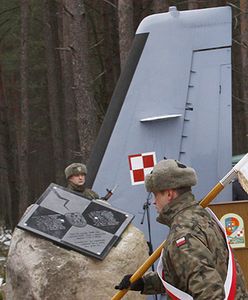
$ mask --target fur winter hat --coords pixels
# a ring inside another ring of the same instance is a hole
[[[192,168],[188,167],[176,160],[169,159],[160,161],[157,165],[155,165],[153,170],[151,174],[146,175],[145,181],[145,185],[148,192],[157,192],[162,191],[166,189],[175,189],[185,187],[190,187],[196,185],[197,181],[195,170]]]
[[[87,174],[87,170],[86,165],[79,163],[73,163],[66,167],[65,171],[65,175],[66,179],[67,179],[73,175],[85,174],[85,175]]]

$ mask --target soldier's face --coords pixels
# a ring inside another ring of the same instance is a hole
[[[154,202],[153,202],[155,206],[158,213],[160,213],[165,205],[166,205],[172,201],[174,195],[173,190],[165,190],[161,192],[158,192],[154,193]]]
[[[69,179],[69,181],[78,186],[82,186],[85,182],[85,174],[80,174],[76,175],[72,175]]]

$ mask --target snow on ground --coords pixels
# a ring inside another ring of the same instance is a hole
[[[0,288],[4,282],[5,265],[8,251],[10,244],[12,236],[11,234],[11,230],[0,227]]]

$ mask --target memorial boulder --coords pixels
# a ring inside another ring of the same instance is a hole
[[[134,272],[148,257],[148,248],[143,233],[130,223],[119,239],[118,244],[111,248],[107,256],[102,260],[93,257],[87,256],[73,250],[68,250],[55,244],[54,243],[35,234],[16,228],[13,234],[7,261],[6,295],[7,299],[16,300],[22,299],[29,300],[52,300],[56,299],[65,300],[109,300],[116,292],[113,287],[122,279],[123,275]],[[124,299],[145,299],[145,297],[136,292],[129,291]]]

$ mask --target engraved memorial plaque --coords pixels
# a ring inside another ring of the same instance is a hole
[[[61,246],[72,249],[86,255],[92,256],[102,260],[107,255],[129,223],[130,223],[134,216],[128,213],[122,211],[102,202],[95,200],[89,200],[84,198],[78,193],[70,191],[65,188],[55,184],[51,184],[37,201],[24,215],[16,227],[33,232],[50,240]]]

